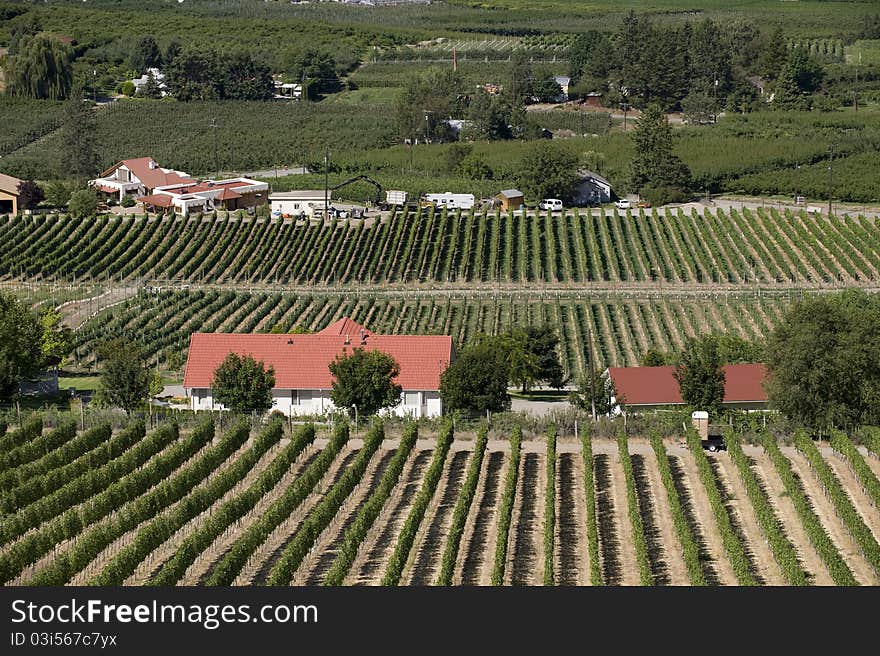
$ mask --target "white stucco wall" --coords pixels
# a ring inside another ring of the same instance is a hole
[[[331,399],[329,390],[304,390],[272,389],[273,409],[290,416],[309,415],[321,415],[332,411],[335,407]],[[438,391],[408,391],[401,393],[401,403],[394,407],[385,411],[386,415],[409,416],[417,418],[428,417],[436,417],[442,415],[442,401]],[[225,409],[219,404],[214,403],[211,389],[186,389],[191,399],[191,408],[196,411],[203,410],[218,410]]]

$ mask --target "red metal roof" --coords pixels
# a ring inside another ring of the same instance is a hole
[[[609,374],[613,383],[617,399],[627,405],[649,405],[684,404],[678,384],[673,375],[675,367],[671,366],[643,367],[609,368]],[[751,402],[767,402],[767,395],[763,388],[763,382],[766,376],[766,366],[762,364],[735,364],[724,366],[725,380],[724,403]]]
[[[119,189],[105,185],[96,185],[97,190],[106,193],[115,194],[119,194]]]
[[[138,198],[138,201],[146,205],[158,206],[168,208],[172,206],[172,197],[165,194],[157,194],[153,195],[149,195]]]
[[[147,189],[153,189],[157,187],[170,185],[196,183],[192,178],[182,176],[174,172],[166,173],[150,156],[123,160],[101,174],[101,177],[107,177],[122,165],[126,166],[141,182]]]
[[[365,327],[358,323],[347,317],[343,317],[317,333],[323,335],[333,335],[340,336],[350,335],[353,340],[356,336],[359,340],[362,329],[366,335],[372,334]]]
[[[234,199],[241,198],[241,194],[233,190],[228,188],[224,188],[216,197],[217,200],[229,200]]]
[[[407,390],[439,390],[440,375],[449,364],[452,354],[451,336],[402,335],[369,335],[363,348],[359,332],[351,335],[349,344],[345,345],[346,335],[322,333],[314,334],[244,334],[192,333],[184,379],[184,388],[210,388],[215,369],[229,353],[248,355],[274,368],[277,389],[331,389],[333,380],[328,366],[337,355],[353,352],[356,348],[382,351],[392,356],[400,365],[400,373],[396,382]],[[359,325],[349,320],[354,326]]]

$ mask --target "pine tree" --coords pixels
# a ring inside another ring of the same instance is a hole
[[[665,193],[682,192],[687,189],[690,183],[690,170],[673,152],[673,141],[672,130],[660,106],[655,104],[645,109],[632,134],[635,148],[635,153],[631,163],[630,185],[657,205],[669,201],[665,199],[651,198],[647,190],[668,189]]]
[[[84,180],[98,171],[99,161],[95,147],[96,139],[96,126],[90,105],[83,100],[81,96],[75,95],[66,103],[61,133],[61,161],[62,171],[69,177]]]

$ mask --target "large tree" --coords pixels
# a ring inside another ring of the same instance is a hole
[[[355,407],[360,416],[372,415],[383,409],[399,405],[402,388],[395,381],[400,372],[399,365],[393,357],[381,351],[356,348],[350,354],[337,356],[329,366],[333,379],[331,397],[333,404],[353,414]]]
[[[528,198],[536,202],[544,198],[557,198],[567,201],[573,196],[576,183],[578,179],[577,172],[578,156],[563,144],[541,142],[532,146],[523,157],[518,166],[517,177],[518,184]]]
[[[61,313],[53,308],[47,308],[40,315],[40,321],[42,329],[41,352],[46,362],[50,364],[63,365],[65,357],[70,353],[73,347],[73,333],[67,326],[63,325]]]
[[[659,199],[651,198],[651,193],[666,189],[669,194],[674,192],[683,193],[690,185],[690,170],[673,151],[673,139],[672,130],[661,107],[655,104],[648,107],[637,121],[636,128],[632,134],[635,150],[631,163],[630,181],[633,188],[653,202],[660,200],[667,203],[666,197]]]
[[[145,359],[139,346],[121,338],[116,338],[101,344],[97,351],[100,369],[100,386],[98,396],[103,403],[121,408],[129,415],[148,397],[151,376]]]
[[[19,202],[19,206],[23,209],[31,210],[36,208],[45,198],[44,190],[32,180],[25,180],[20,183],[18,188]]]
[[[467,136],[470,138],[491,141],[509,139],[512,135],[509,127],[510,115],[510,109],[501,97],[482,92],[478,92],[472,99],[468,112],[469,119],[471,123],[467,130]]]
[[[590,412],[594,409],[597,416],[606,416],[610,414],[615,406],[611,404],[611,399],[614,394],[614,389],[610,377],[605,375],[605,369],[598,369],[593,372],[592,380],[588,374],[580,377],[577,390],[570,392],[569,401],[577,408]]]
[[[18,44],[15,56],[9,56],[6,67],[6,94],[41,99],[61,100],[67,97],[71,90],[73,79],[71,59],[72,55],[70,47],[47,34],[41,33],[23,37]]]
[[[852,290],[836,295],[821,295],[793,304],[768,340],[766,363],[770,372],[766,386],[771,405],[787,417],[818,431],[826,431],[832,428],[850,428],[862,424],[877,425],[880,421],[880,296]]]
[[[487,411],[498,412],[510,409],[510,398],[508,394],[509,364],[507,354],[494,339],[483,339],[464,348],[441,376],[440,393],[446,410],[453,411],[458,410],[482,414]]]
[[[264,411],[272,407],[272,398],[271,391],[275,384],[274,371],[272,367],[266,368],[262,361],[257,361],[249,355],[241,356],[230,352],[215,370],[211,385],[215,401],[236,412]]]
[[[148,68],[161,66],[162,62],[162,56],[155,38],[151,36],[142,36],[135,41],[129,54],[129,63],[132,69],[141,74],[145,72]]]
[[[674,372],[674,376],[679,385],[682,398],[692,409],[707,411],[712,416],[717,416],[721,413],[725,387],[724,363],[719,346],[717,335],[710,335],[698,338],[687,338],[679,363]]]
[[[523,331],[524,337],[524,349],[534,357],[537,367],[537,373],[534,382],[543,382],[556,389],[561,389],[565,383],[564,373],[559,357],[559,337],[555,328],[549,324],[530,326]]]
[[[463,109],[462,91],[462,80],[458,74],[450,69],[430,69],[424,73],[409,80],[404,87],[395,104],[395,116],[398,133],[401,138],[428,139],[432,141],[451,140],[451,130],[445,121]]]
[[[65,104],[61,134],[60,166],[64,177],[75,178],[82,181],[97,173],[99,169],[99,159],[96,149],[96,123],[90,104],[84,101],[82,97],[75,95]]]
[[[14,395],[21,380],[33,375],[40,370],[43,360],[41,351],[42,329],[37,316],[12,295],[0,292],[0,399],[7,400]]]

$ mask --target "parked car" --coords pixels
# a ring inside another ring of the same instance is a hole
[[[561,199],[546,198],[539,202],[539,209],[544,210],[557,211],[561,211],[563,208],[563,203]]]
[[[632,209],[632,202],[628,199],[620,199],[615,202],[616,209]]]
[[[640,208],[651,208],[651,203],[647,201],[641,201],[637,203],[637,207]]]
[[[723,437],[719,435],[709,435],[707,439],[701,442],[703,449],[712,452],[727,450]]]

